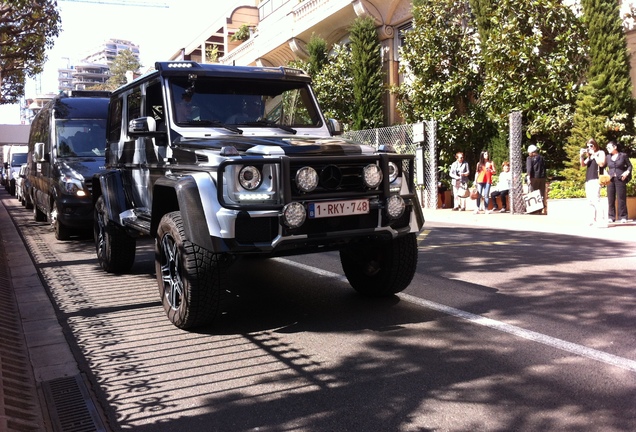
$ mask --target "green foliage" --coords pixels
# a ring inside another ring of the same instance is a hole
[[[590,60],[586,83],[581,90],[578,96],[570,137],[565,148],[566,154],[563,158],[566,162],[562,174],[570,182],[584,188],[584,171],[580,168],[579,151],[590,138],[594,138],[602,148],[610,140],[618,140],[628,147],[633,142],[634,128],[633,121],[633,101],[631,95],[631,81],[629,73],[629,61],[625,38],[619,13],[618,3],[612,0],[582,0],[583,20],[589,35],[589,54]]]
[[[250,37],[250,26],[247,24],[242,24],[236,32],[230,37],[230,41],[245,41],[249,39]]]
[[[312,77],[318,75],[319,73],[328,62],[328,50],[326,41],[322,38],[314,34],[313,33],[307,45],[307,50],[309,54],[308,65],[307,71]]]
[[[8,104],[15,103],[23,96],[26,77],[32,77],[42,72],[46,58],[46,50],[54,45],[54,38],[58,36],[61,29],[61,20],[56,1],[50,0],[31,1],[27,0],[13,0],[0,3],[0,104]]]
[[[352,129],[357,130],[375,128],[383,126],[383,94],[384,90],[382,69],[381,48],[377,34],[374,20],[369,17],[355,19],[350,29],[351,65],[351,75],[353,79],[353,100],[354,108]]]
[[[490,7],[489,25],[486,39],[482,39],[483,45],[482,55],[485,68],[484,85],[480,101],[493,120],[505,127],[510,111],[521,111],[525,117],[523,122],[529,142],[540,144],[549,165],[557,165],[564,159],[563,145],[570,129],[572,112],[580,81],[586,66],[586,39],[583,27],[569,6],[564,6],[560,0],[536,0],[526,3],[521,7],[518,0],[500,0]]]
[[[353,106],[351,102],[351,90],[352,86],[351,67],[351,53],[344,45],[334,45],[331,52],[328,56],[328,60],[316,74],[312,76],[312,85],[323,112],[326,117],[336,119],[342,123],[345,130],[350,130],[353,116]],[[308,62],[304,62],[300,60],[296,60],[289,63],[289,66],[298,68],[307,71],[311,69],[312,65]]]
[[[397,96],[399,110],[406,121],[411,123],[431,119],[438,120],[437,136],[440,150],[439,164],[451,164],[457,151],[464,152],[468,163],[472,166],[476,163],[478,155],[495,131],[478,101],[483,78],[476,28],[465,2],[457,0],[421,0],[413,4],[413,29],[405,34],[405,43],[402,48],[400,68],[407,78],[401,86],[393,89]]]
[[[207,64],[208,63],[218,63],[219,51],[218,45],[207,45],[205,51],[205,55]]]
[[[141,65],[130,50],[124,50],[119,52],[113,61],[110,67],[110,73],[111,75],[106,84],[104,89],[112,91],[127,83],[126,74],[129,71],[136,72],[140,69]]]

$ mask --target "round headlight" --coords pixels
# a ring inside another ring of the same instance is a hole
[[[388,164],[389,174],[389,180],[392,184],[397,178],[399,174],[399,170],[397,165],[393,162],[389,162]]]
[[[318,175],[314,168],[310,167],[303,167],[297,171],[296,176],[296,182],[297,186],[301,191],[306,192],[311,192],[317,187],[318,183]]]
[[[392,219],[396,219],[400,217],[403,213],[405,209],[405,203],[402,197],[398,195],[392,195],[387,199],[386,206],[387,215]]]
[[[239,172],[238,176],[240,185],[247,190],[254,190],[260,186],[262,178],[261,172],[257,168],[253,166],[244,166]]]
[[[292,228],[296,228],[300,226],[304,223],[306,216],[306,212],[305,207],[301,204],[297,202],[293,202],[284,206],[283,211],[283,221],[288,227]]]
[[[377,188],[381,184],[383,177],[382,172],[378,165],[374,164],[370,164],[364,167],[363,177],[364,183],[367,187],[372,188]]]

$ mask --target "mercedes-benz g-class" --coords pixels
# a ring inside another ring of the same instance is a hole
[[[186,329],[212,322],[225,295],[224,278],[229,265],[240,255],[279,256],[338,250],[344,272],[355,291],[372,296],[391,295],[409,286],[417,267],[417,235],[424,222],[414,187],[414,155],[396,155],[388,145],[378,149],[335,137],[334,122],[325,120],[310,86],[310,77],[300,70],[282,67],[242,67],[182,62],[161,62],[151,72],[115,90],[111,97],[107,130],[106,169],[92,181],[95,204],[94,231],[97,257],[102,268],[109,272],[127,272],[135,259],[136,237],[141,235],[154,237],[156,277],[161,298],[168,317],[175,326]]]

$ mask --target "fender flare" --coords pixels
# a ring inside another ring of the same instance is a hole
[[[93,204],[95,204],[99,196],[103,196],[104,202],[107,212],[108,220],[116,224],[120,225],[119,215],[126,210],[132,207],[128,205],[125,196],[123,179],[120,171],[116,170],[101,172],[93,177],[93,190],[92,192]],[[98,188],[94,187],[99,184]]]
[[[156,233],[159,222],[163,215],[171,211],[180,211],[184,225],[185,237],[193,243],[213,252],[222,252],[227,249],[222,242],[222,228],[217,217],[222,208],[217,198],[216,185],[209,173],[195,173],[179,178],[163,177],[157,180],[154,186],[153,194],[151,232]],[[159,201],[157,197],[163,197]]]

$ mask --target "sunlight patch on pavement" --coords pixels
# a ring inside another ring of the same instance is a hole
[[[621,368],[636,373],[636,361],[580,345],[508,324],[458,309],[399,292],[398,297],[405,301],[452,316],[463,319],[475,324],[510,334],[514,336],[529,340],[583,357]],[[344,282],[348,282],[344,275],[320,269],[283,258],[274,258],[275,261],[288,265],[322,276],[336,279]],[[482,242],[487,244],[500,243],[511,243],[509,242]]]

